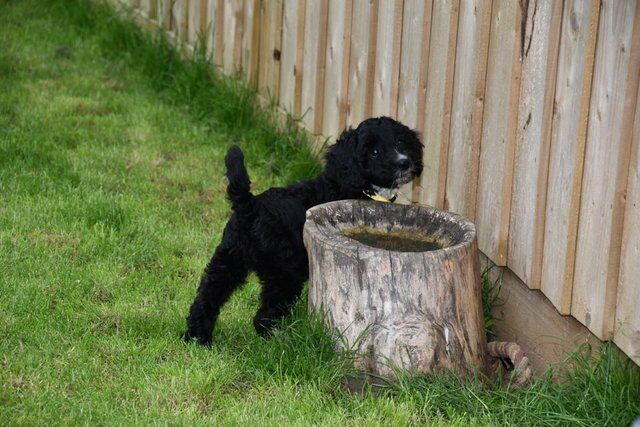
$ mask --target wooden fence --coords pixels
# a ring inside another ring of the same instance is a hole
[[[571,314],[601,339],[613,339],[629,356],[640,356],[640,116],[638,82],[640,74],[640,0],[144,0],[127,0],[131,5],[172,33],[179,40],[190,44],[203,37],[216,65],[227,73],[242,72],[264,95],[276,99],[285,110],[300,118],[311,133],[334,138],[344,128],[370,116],[391,115],[420,131],[426,147],[424,174],[409,193],[413,200],[463,214],[477,223],[479,247],[495,264],[506,266],[531,289],[540,289],[561,314]]]

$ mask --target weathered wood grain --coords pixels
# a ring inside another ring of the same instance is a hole
[[[303,71],[304,78],[302,83],[301,106],[302,123],[306,129],[316,134],[321,124],[322,109],[321,108],[323,99],[318,97],[319,92],[324,96],[324,68],[326,41],[326,31],[328,7],[328,0],[320,0],[316,1],[308,1],[306,5]]]
[[[259,17],[260,15],[259,0],[244,0],[243,15],[243,34],[241,52],[242,69],[248,82],[253,86],[257,86],[258,74],[258,66],[260,39],[259,25],[260,21]]]
[[[631,130],[636,106],[638,79],[640,75],[640,15],[637,1],[632,0],[621,2],[614,0],[604,0],[601,8],[586,149],[582,188],[574,280],[572,296],[571,314],[601,339],[609,339],[613,333],[624,210],[624,192],[626,187],[632,136]]]
[[[346,114],[350,47],[353,0],[330,0],[328,14],[327,43],[325,57],[326,68],[324,86],[323,122],[322,135],[332,140],[343,130],[346,122]]]
[[[432,5],[432,0],[425,1],[421,0],[405,0],[403,13],[401,59],[398,101],[398,120],[408,126],[417,130],[422,137],[424,129],[424,120],[418,120],[418,117],[423,118],[425,113],[427,79],[431,25]],[[422,190],[419,179],[414,179],[411,183],[405,184],[399,191],[407,201],[419,202]]]
[[[520,3],[509,0],[494,0],[493,6],[485,94],[485,103],[478,175],[478,196],[476,208],[476,223],[478,227],[478,244],[480,249],[498,265],[506,265],[512,181],[520,79],[520,44],[521,16]]]
[[[220,0],[208,0],[206,10],[206,35],[205,39],[207,44],[207,51],[216,66],[221,66],[221,62],[219,62],[215,59],[220,57],[219,52],[223,49],[221,45],[223,40],[221,36],[223,29],[218,27],[220,24],[219,14],[223,13],[223,2]]]
[[[326,51],[327,41],[329,6],[328,0],[322,0],[319,19],[319,28],[317,50],[316,54],[318,58],[316,72],[318,75],[315,88],[314,101],[314,109],[315,111],[313,133],[316,135],[321,135],[324,117],[324,102],[325,90],[324,90],[326,71]]]
[[[296,63],[298,50],[297,48],[299,25],[298,26],[299,8],[305,3],[295,0],[285,0],[283,6],[282,35],[281,67],[280,74],[280,95],[279,93],[280,104],[286,111],[292,113],[294,112],[295,96],[297,79],[296,78]]]
[[[354,347],[358,352],[357,365],[367,372],[388,377],[394,377],[393,366],[428,375],[449,369],[461,376],[473,375],[474,369],[485,372],[487,351],[482,311],[477,251],[474,226],[460,216],[426,207],[349,200],[320,205],[309,210],[304,229],[304,241],[310,257],[309,308],[322,313],[331,328],[340,332],[339,346]],[[363,225],[390,232],[413,232],[421,230],[433,238],[447,245],[447,249],[427,252],[400,252],[373,248],[344,236],[341,231]]]
[[[451,109],[454,75],[455,53],[458,25],[459,1],[434,0],[433,6],[428,66],[426,100],[425,116],[417,118],[424,121],[423,141],[425,145],[423,161],[424,165],[424,170],[420,179],[422,191],[420,199],[423,203],[440,208],[444,206],[449,139],[449,129],[451,118]]]
[[[295,117],[301,117],[301,105],[303,74],[304,47],[305,33],[306,29],[305,24],[306,4],[307,0],[300,0],[297,13],[296,55],[294,68],[295,82],[293,109],[293,113]]]
[[[155,5],[155,0],[141,0],[138,7],[140,11],[145,17],[149,19],[153,19],[151,15],[152,4]]]
[[[627,354],[634,359],[636,363],[640,365],[640,311],[638,302],[640,301],[640,288],[639,284],[640,278],[640,245],[640,89],[636,101],[636,111],[633,129],[633,143],[627,187],[627,192],[622,245],[621,251],[620,278],[618,284],[614,342]]]
[[[195,46],[201,33],[200,22],[201,10],[201,4],[200,0],[188,0],[187,21],[187,41],[191,46]]]
[[[171,28],[177,40],[184,42],[188,41],[189,0],[173,0],[171,4]]]
[[[243,27],[244,4],[243,0],[225,0],[224,8],[223,49],[223,69],[226,74],[231,75],[237,73],[241,68],[241,51]]]
[[[430,39],[433,0],[426,1],[424,9],[421,49],[420,55],[421,59],[419,73],[418,91],[416,113],[416,117],[424,117],[426,108],[427,77],[429,61]],[[412,183],[412,192],[411,199],[413,203],[419,203],[423,190],[421,178],[415,177]],[[417,120],[416,129],[420,136],[423,137],[425,123],[421,120]]]
[[[277,103],[279,94],[280,72],[281,35],[283,10],[283,0],[274,0],[264,1],[260,1],[260,43],[258,81],[258,88],[260,93],[267,99]]]
[[[213,32],[213,58],[214,64],[218,67],[223,67],[224,43],[224,28],[225,24],[224,19],[224,11],[225,5],[224,0],[215,0],[215,23],[212,28]]]
[[[208,8],[209,0],[198,0],[200,4],[200,8],[199,25],[201,36],[202,43],[205,43],[205,48],[208,41],[208,35],[207,31],[209,27],[208,18]]]
[[[168,32],[171,31],[171,21],[172,17],[171,12],[171,0],[158,0],[158,21],[163,28]]]
[[[553,115],[546,205],[542,273],[540,288],[561,314],[570,314],[570,309],[574,267],[576,238],[588,113],[600,2],[596,1],[566,0],[564,6],[559,52]]]
[[[346,125],[351,126],[356,126],[364,119],[371,115],[373,91],[373,77],[375,69],[375,64],[377,37],[378,0],[354,0],[350,45],[349,76],[348,89],[347,118]]]
[[[425,23],[423,19],[430,17],[425,15],[425,7],[431,9],[432,1],[412,0],[405,0],[403,9],[402,40],[398,102],[398,120],[410,127],[416,129],[418,124],[417,115],[418,100],[420,92],[422,56],[423,44],[429,45],[429,34],[424,32],[425,27],[429,28],[430,20]]]
[[[395,117],[397,113],[400,58],[401,46],[401,35],[403,0],[380,0],[377,29],[375,65],[375,70],[373,80],[373,95],[372,116],[378,116],[385,115]]]
[[[492,308],[495,338],[498,341],[506,341],[519,343],[530,361],[535,373],[542,375],[548,368],[550,363],[557,363],[562,361],[581,344],[588,343],[593,347],[595,357],[599,347],[599,340],[592,334],[579,322],[570,316],[561,316],[540,290],[530,290],[509,268],[493,267],[489,272],[489,278],[494,283],[498,282],[500,287],[497,301]],[[482,270],[492,265],[491,260],[480,254],[480,266]]]
[[[531,288],[535,289],[539,288],[542,263],[545,209],[548,169],[551,123],[556,76],[562,6],[562,2],[534,0],[528,3],[527,20],[520,48],[520,53],[522,60],[522,69],[516,140],[515,160],[509,234],[508,260],[507,264],[514,273]]]
[[[160,22],[160,19],[162,15],[160,15],[160,9],[162,2],[162,0],[152,0],[150,1],[149,12],[149,17],[157,23]]]
[[[450,129],[449,136],[448,161],[444,208],[474,220],[476,207],[478,167],[484,104],[485,82],[491,18],[492,0],[487,0],[461,1],[458,31]]]

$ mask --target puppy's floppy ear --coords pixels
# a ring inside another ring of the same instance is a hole
[[[413,146],[412,151],[414,151],[416,156],[415,169],[416,167],[415,173],[417,177],[420,177],[423,171],[423,151],[424,145],[422,142],[421,134],[416,130],[410,130],[413,138]]]
[[[348,129],[342,133],[337,141],[328,151],[325,157],[326,161],[325,172],[331,178],[341,186],[341,191],[345,193],[352,192],[359,192],[369,187],[365,179],[360,172],[360,166],[358,163],[358,130]]]
[[[412,159],[414,167],[414,173],[418,178],[422,174],[424,165],[423,164],[423,150],[424,146],[421,140],[421,134],[416,130],[414,130],[400,123],[399,123],[402,128],[402,137],[404,154],[407,154]]]

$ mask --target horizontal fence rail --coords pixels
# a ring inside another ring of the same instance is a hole
[[[492,261],[513,271],[530,289],[540,289],[561,314],[570,314],[601,339],[613,339],[629,356],[640,356],[640,131],[639,87],[640,65],[640,4],[635,0],[130,0],[124,2],[172,34],[177,41],[192,45],[200,38],[205,41],[215,65],[228,74],[241,73],[262,95],[277,102],[284,110],[300,118],[303,126],[311,133],[334,139],[341,130],[371,116],[389,115],[420,131],[425,144],[424,175],[402,191],[409,199],[466,215],[477,224],[479,249]]]

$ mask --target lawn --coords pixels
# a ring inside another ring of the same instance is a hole
[[[598,359],[591,360],[585,348],[567,361],[573,366],[560,376],[550,371],[526,389],[516,391],[448,378],[403,378],[381,392],[350,395],[340,384],[351,370],[348,359],[336,354],[321,324],[307,317],[304,299],[272,339],[264,340],[255,335],[250,318],[257,307],[258,286],[255,277],[224,307],[210,349],[184,344],[179,338],[203,268],[215,246],[230,210],[224,196],[223,155],[231,143],[241,144],[256,192],[317,173],[319,162],[307,148],[305,135],[293,127],[277,130],[270,112],[254,107],[255,94],[237,80],[224,79],[212,73],[203,60],[183,61],[159,39],[147,38],[103,7],[92,7],[82,0],[0,0],[0,307],[0,424],[248,424],[273,425],[538,424],[627,425],[640,411],[640,373],[607,345]]]

